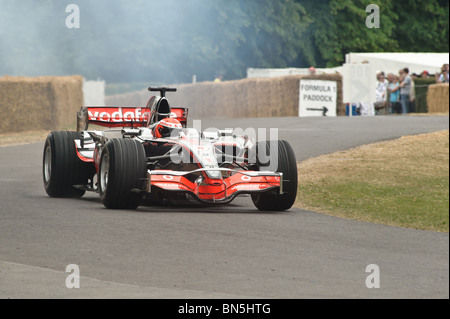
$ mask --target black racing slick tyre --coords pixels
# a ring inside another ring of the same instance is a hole
[[[146,158],[144,149],[141,143],[131,139],[112,139],[106,143],[102,151],[99,168],[99,187],[100,197],[105,207],[112,209],[134,209],[138,207],[142,198],[143,194],[142,190],[146,176],[147,167],[146,166]]]
[[[297,193],[298,178],[296,158],[293,150],[289,143],[280,139],[279,141],[265,141],[257,143],[257,155],[256,157],[258,170],[265,171],[270,171],[283,173],[282,193],[266,192],[256,194],[252,194],[252,199],[255,206],[262,211],[283,211],[292,207],[295,201]]]
[[[81,197],[85,194],[84,190],[73,187],[75,185],[82,185],[87,183],[92,168],[89,164],[80,160],[76,152],[75,139],[81,139],[81,133],[77,132],[63,131],[54,131],[49,134],[45,142],[43,158],[43,178],[45,190],[50,197],[73,197],[77,198]]]

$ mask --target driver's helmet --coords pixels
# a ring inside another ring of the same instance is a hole
[[[182,125],[177,119],[169,117],[165,118],[158,122],[158,124],[154,127],[153,131],[153,135],[157,138],[161,138],[165,137],[176,136],[182,129]]]

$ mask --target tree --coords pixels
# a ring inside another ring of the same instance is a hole
[[[304,66],[313,65],[324,67],[332,67],[340,65],[344,62],[346,53],[353,52],[449,52],[448,38],[449,34],[449,2],[445,0],[379,1],[371,0],[326,0],[319,2],[312,0],[300,1],[304,6],[308,15],[313,20],[307,31],[308,36],[302,46],[302,59],[296,60]],[[370,29],[365,26],[365,21],[368,14],[365,10],[368,4],[375,4],[379,6],[381,24],[379,29]]]
[[[395,1],[393,10],[398,13],[398,19],[396,28],[393,36],[397,39],[399,48],[403,51],[418,52],[449,52],[449,0],[411,0],[409,1]]]
[[[294,1],[287,0],[283,1],[260,0],[242,1],[243,10],[247,14],[249,23],[243,30],[245,41],[238,49],[235,56],[247,66],[256,67],[286,67],[296,60],[301,49],[301,40],[310,22],[302,5]]]
[[[390,52],[399,50],[396,40],[392,38],[394,28],[397,15],[392,9],[394,1],[354,0],[328,0],[318,4],[314,0],[305,1],[305,7],[313,21],[308,31],[310,34],[311,39],[303,45],[303,50],[309,64],[324,67],[334,67],[342,64],[345,60],[345,54],[352,52]],[[377,4],[380,8],[380,13],[381,27],[377,29],[366,28],[366,19],[368,15],[365,8],[370,4]]]
[[[77,0],[81,15],[80,29],[68,29],[65,25],[67,3],[55,0],[0,0],[0,74],[35,76],[49,74],[56,75],[79,74],[89,79],[103,78],[108,82],[155,82],[172,83],[189,82],[195,73],[198,81],[212,80],[217,72],[223,73],[226,79],[244,78],[248,67],[264,68],[307,67],[311,65],[319,67],[332,67],[342,65],[348,52],[388,52],[421,51],[449,52],[449,0],[413,0],[409,1],[383,0],[194,0],[181,0]],[[377,4],[380,9],[381,27],[372,29],[367,28],[365,23],[368,15],[365,8],[370,4]]]

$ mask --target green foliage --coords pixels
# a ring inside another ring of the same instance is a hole
[[[198,81],[212,80],[217,72],[223,73],[226,79],[243,78],[248,67],[272,68],[317,66],[322,67],[340,65],[348,52],[384,52],[421,51],[448,52],[449,16],[449,5],[447,0],[414,0],[410,1],[378,0],[191,0],[132,0],[77,0],[81,15],[81,29],[68,29],[65,25],[67,3],[55,0],[0,0],[0,74],[36,76],[50,74],[55,75],[80,74],[89,79],[103,78],[108,82],[189,82],[195,73]],[[367,17],[366,6],[373,3],[380,6],[381,25],[380,29],[369,29],[364,25]]]
[[[449,52],[448,38],[449,34],[449,2],[445,0],[415,0],[411,1],[377,0],[326,0],[319,2],[312,0],[300,1],[313,20],[308,29],[310,36],[304,44],[302,52],[308,64],[324,67],[333,67],[342,64],[345,60],[345,54],[352,52]],[[365,9],[370,4],[377,4],[380,9],[380,28],[369,29],[364,25],[369,14]]]
[[[427,97],[428,91],[428,86],[436,83],[436,81],[434,77],[429,77],[431,78],[418,78],[414,80],[415,88],[415,109],[416,113],[428,113]]]
[[[394,35],[402,51],[421,52],[449,52],[449,43],[448,39],[449,33],[449,0],[411,0],[409,1],[395,1],[393,8],[398,14],[397,26]]]
[[[296,59],[301,45],[298,40],[302,38],[304,32],[310,21],[306,15],[305,9],[299,4],[289,0],[283,1],[260,0],[258,1],[244,1],[242,7],[247,16],[252,23],[248,24],[243,30],[245,41],[241,46],[245,54],[241,55],[242,59],[254,67],[271,67],[276,64],[279,67],[287,67],[289,63]]]
[[[396,42],[392,37],[393,30],[395,26],[394,22],[397,16],[392,10],[392,1],[340,0],[332,0],[324,1],[318,6],[316,2],[310,0],[305,6],[313,16],[314,20],[310,28],[313,40],[307,46],[316,48],[313,56],[310,52],[308,62],[312,65],[316,65],[324,67],[332,67],[340,65],[345,61],[345,54],[352,52],[390,52],[398,50],[398,46]],[[370,13],[366,13],[366,7],[370,4],[375,4],[379,6],[380,10],[380,29],[370,29],[366,27],[366,19]]]

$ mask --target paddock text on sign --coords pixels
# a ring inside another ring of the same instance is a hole
[[[312,116],[336,116],[337,102],[337,84],[333,81],[309,80],[300,80],[299,101],[299,117]]]

